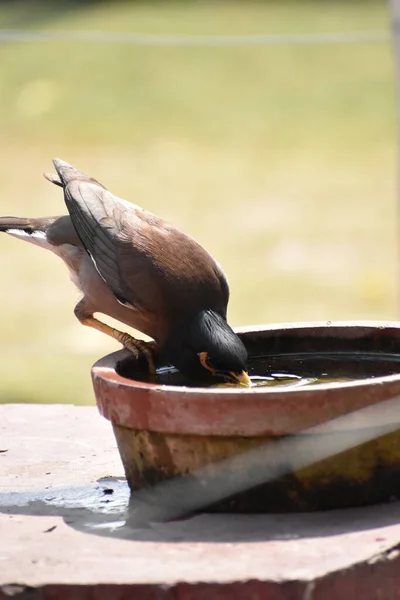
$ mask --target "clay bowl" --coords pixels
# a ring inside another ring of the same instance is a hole
[[[159,487],[166,502],[182,504],[182,512],[201,509],[230,512],[304,511],[361,505],[390,500],[400,495],[400,323],[368,322],[329,322],[241,328],[238,332],[250,353],[250,373],[256,357],[262,356],[273,366],[290,365],[290,371],[299,373],[305,366],[319,373],[332,369],[332,357],[339,356],[342,366],[349,360],[354,377],[365,377],[349,381],[331,381],[302,385],[244,388],[201,388],[141,381],[146,368],[137,362],[128,351],[121,351],[108,355],[93,366],[92,375],[98,409],[103,416],[111,421],[128,482],[133,495]]]

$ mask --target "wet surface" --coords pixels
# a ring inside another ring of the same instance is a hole
[[[64,487],[58,486],[41,489],[34,489],[14,491],[4,489],[0,491],[0,512],[11,514],[27,514],[41,516],[62,516],[66,523],[76,529],[106,535],[113,535],[114,531],[126,525],[130,495],[129,489],[125,478],[110,478],[102,479],[95,483],[78,486],[73,485]]]
[[[17,509],[26,506],[32,507],[34,502],[41,503],[47,507],[46,513],[50,513],[54,511],[74,509],[75,510],[83,510],[106,515],[116,513],[121,514],[126,510],[129,500],[129,490],[125,478],[110,478],[102,479],[95,483],[82,486],[52,487],[22,491],[0,491],[0,507],[13,506]]]
[[[200,514],[165,522],[155,520],[140,524],[136,516],[147,509],[138,498],[130,497],[128,486],[124,478],[107,478],[107,480],[80,486],[56,487],[51,490],[31,490],[16,492],[0,492],[0,514],[15,516],[21,515],[43,517],[61,517],[65,524],[78,531],[98,536],[137,541],[161,541],[176,542],[193,541],[228,542],[297,539],[303,537],[321,537],[341,534],[347,531],[363,531],[366,518],[378,528],[397,524],[400,518],[400,503],[386,504],[360,509],[337,510],[295,515],[272,514],[268,515],[234,515]],[[59,526],[57,519],[51,527],[43,528],[42,533],[53,533]],[[105,490],[113,490],[111,494]]]

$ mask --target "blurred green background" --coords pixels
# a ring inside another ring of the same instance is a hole
[[[390,42],[339,44],[296,44],[228,46],[166,46],[69,40],[0,43],[0,215],[40,216],[65,213],[61,191],[47,183],[40,174],[51,169],[51,157],[59,156],[104,182],[116,194],[138,203],[192,234],[222,263],[231,284],[229,319],[232,325],[306,320],[397,319],[398,272],[396,188],[396,134],[393,60]],[[62,263],[53,254],[0,234],[0,401],[93,403],[89,367],[98,358],[120,346],[99,333],[80,326],[72,312],[79,297]],[[0,29],[81,30],[188,35],[227,35],[389,31],[389,15],[385,1],[198,1],[170,2],[0,2]]]

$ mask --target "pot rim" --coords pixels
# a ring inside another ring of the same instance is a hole
[[[239,387],[216,388],[210,387],[180,386],[147,382],[127,378],[116,373],[116,364],[131,354],[128,350],[122,349],[109,354],[96,361],[92,367],[92,373],[99,377],[125,386],[129,388],[139,388],[151,390],[157,390],[161,389],[179,394],[187,394],[191,393],[216,396],[217,395],[263,394],[289,393],[298,394],[305,389],[301,387],[255,387],[251,388]],[[243,326],[233,328],[235,332],[242,336],[279,330],[292,331],[304,329],[333,330],[338,328],[345,329],[359,330],[364,328],[381,330],[390,328],[398,330],[400,335],[400,321],[351,320],[349,321],[326,321],[304,322],[292,322]],[[388,381],[395,381],[400,380],[400,371],[399,374],[368,378],[345,382],[336,382],[309,384],[307,390],[355,387],[363,387]]]
[[[117,363],[131,354],[126,350],[120,350],[98,360],[92,367],[92,377],[99,412],[115,424],[139,430],[143,429],[162,433],[229,436],[277,436],[296,433],[342,415],[393,398],[400,398],[400,374],[391,375],[347,382],[335,382],[301,387],[207,388],[165,385],[127,379],[116,372]],[[318,330],[322,333],[332,332],[332,337],[338,328],[350,338],[365,330],[366,334],[378,330],[392,330],[392,334],[400,337],[400,322],[386,321],[319,321],[240,327],[235,329],[242,337],[282,330],[287,332],[310,329]],[[380,427],[393,417],[400,422],[400,415],[389,415],[384,410],[381,418],[374,422],[374,426]],[[356,420],[351,420],[347,429],[357,429],[359,425]],[[361,428],[368,426],[360,424]]]

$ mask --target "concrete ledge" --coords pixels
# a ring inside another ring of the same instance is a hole
[[[200,515],[184,520],[137,529],[129,526],[129,495],[110,425],[91,407],[24,405],[0,405],[0,599],[56,600],[64,598],[80,600],[126,599],[145,600],[337,600],[390,600],[400,598],[400,505],[396,502],[369,508],[296,515]]]

